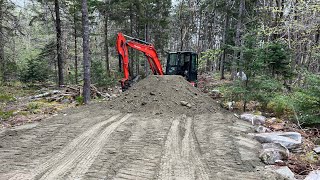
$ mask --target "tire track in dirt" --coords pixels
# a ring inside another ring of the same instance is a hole
[[[162,116],[155,116],[148,114],[134,114],[129,120],[124,122],[112,135],[108,140],[106,145],[96,159],[96,160],[85,175],[83,179],[94,180],[99,179],[130,180],[157,179],[159,169],[161,160],[162,152],[167,134],[170,128],[173,117],[169,116],[164,117]]]
[[[243,147],[239,144],[239,140],[246,140],[246,139],[242,132],[238,130],[240,128],[231,120],[235,119],[231,115],[227,115],[222,113],[216,113],[213,117],[212,114],[195,115],[195,121],[197,122],[194,127],[196,136],[200,147],[210,169],[210,173],[211,179],[224,180],[255,180],[259,179],[264,180],[272,180],[279,179],[272,174],[258,170],[260,166],[262,170],[264,165],[260,161],[258,157],[255,157],[258,151],[257,149],[253,149],[247,146],[243,148],[243,153],[251,158],[244,159],[239,148]],[[252,144],[255,145],[253,140]],[[248,139],[249,143],[251,140]]]
[[[118,114],[111,117],[107,120],[96,124],[88,130],[83,133],[75,139],[58,153],[48,160],[37,167],[31,175],[31,176],[26,174],[25,178],[19,178],[21,175],[14,176],[12,179],[67,179],[62,177],[64,176],[73,175],[78,173],[78,175],[83,175],[85,170],[87,170],[103,146],[105,141],[112,132],[122,123],[132,115],[128,114],[118,121],[116,121],[122,114]],[[108,126],[104,130],[103,129],[104,126]],[[82,177],[76,176],[80,179]]]
[[[96,140],[96,141],[92,147],[91,146],[92,149],[88,153],[83,156],[81,160],[73,170],[70,175],[69,177],[72,179],[81,179],[83,176],[88,170],[100,152],[102,148],[103,148],[107,141],[106,140],[115,130],[115,129],[125,121],[132,115],[130,114],[128,114],[123,117],[123,118],[107,127]]]
[[[144,121],[137,118],[138,127],[140,127],[137,131],[133,132],[132,136],[128,140],[124,147],[127,155],[133,159],[127,164],[118,170],[116,174],[112,179],[117,180],[129,179],[130,180],[148,180],[156,178],[157,170],[159,166],[161,156],[161,152],[163,142],[167,133],[163,128],[169,128],[170,123],[164,122],[164,120],[156,119],[147,119]],[[143,129],[142,131],[139,129]]]
[[[204,162],[199,151],[196,141],[195,135],[193,131],[193,123],[192,118],[183,116],[179,119],[173,120],[172,125],[169,131],[165,145],[165,151],[161,161],[161,167],[158,179],[162,180],[181,179],[187,180],[191,179],[195,179],[210,180],[208,172],[209,170],[207,166]]]

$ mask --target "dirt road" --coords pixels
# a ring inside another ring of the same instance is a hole
[[[140,82],[119,98],[109,102],[91,105],[68,110],[54,117],[35,124],[29,124],[0,132],[0,180],[16,180],[39,179],[47,180],[68,179],[96,179],[151,180],[155,179],[164,180],[187,180],[197,179],[201,180],[216,179],[244,180],[281,179],[265,171],[257,155],[261,145],[246,136],[246,132],[250,130],[251,126],[234,118],[230,113],[222,110],[208,97],[193,87],[180,76],[170,76],[156,77],[152,76]]]
[[[0,134],[0,159],[1,163],[0,174],[0,179],[123,179],[226,179],[272,179],[272,176],[263,171],[256,154],[260,145],[245,137],[244,132],[249,130],[250,125],[238,121],[234,122],[232,117],[224,113],[206,114],[193,116],[179,115],[160,115],[156,116],[145,113],[121,113],[117,111],[106,109],[98,104],[90,107],[82,107],[60,115],[37,124],[31,124],[7,130]]]

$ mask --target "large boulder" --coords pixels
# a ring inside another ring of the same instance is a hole
[[[240,115],[240,119],[247,121],[253,124],[254,125],[263,125],[265,123],[266,119],[266,117],[261,115],[256,115],[248,113],[243,113],[245,114]]]
[[[254,134],[254,138],[257,140],[261,143],[278,143],[290,150],[296,148],[300,146],[302,142],[302,138],[300,133],[294,132],[273,132],[269,133],[266,133]]]
[[[289,156],[289,152],[287,148],[278,143],[266,143],[261,145],[264,147],[259,156],[263,163],[270,165],[273,165],[280,161],[285,160],[287,160]]]
[[[320,180],[320,170],[317,170],[310,172],[306,178],[303,180]]]
[[[269,165],[271,166],[266,166],[266,169],[270,171],[274,172],[280,175],[284,178],[291,180],[296,180],[295,176],[294,178],[294,173],[286,166],[279,166]]]

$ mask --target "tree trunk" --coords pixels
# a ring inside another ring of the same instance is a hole
[[[60,86],[64,84],[63,67],[62,51],[61,30],[61,24],[59,8],[59,1],[57,0],[55,0],[55,6],[56,22],[55,26],[56,25],[57,43],[57,52],[58,70],[58,85]]]
[[[78,84],[78,54],[77,47],[78,49],[77,44],[77,33],[76,20],[77,22],[76,17],[76,10],[74,13],[74,37],[75,53],[75,84]]]
[[[133,78],[134,76],[134,67],[133,50],[131,47],[129,50],[129,70],[130,78]],[[133,5],[131,2],[130,7],[130,16],[129,14],[130,22],[130,33],[132,37],[133,35],[133,18],[134,20],[133,15]]]
[[[147,58],[145,58],[144,68],[145,74],[145,76],[148,76],[149,71],[148,73],[149,66],[148,68],[148,62]],[[145,27],[145,41],[148,42],[148,22],[146,22]],[[147,13],[146,14],[147,16]]]
[[[220,63],[220,79],[225,79],[224,74],[224,64],[226,57],[226,42],[229,24],[229,15],[228,13],[224,16],[226,17],[225,20],[224,28],[223,37],[223,42],[224,48],[222,57]]]
[[[110,77],[110,71],[109,58],[109,54],[108,39],[108,13],[106,9],[104,15],[105,16],[104,19],[104,43],[105,47],[104,45],[105,57],[105,62],[107,74],[108,77]]]
[[[90,58],[90,53],[89,34],[89,26],[88,11],[87,0],[82,0],[82,16],[83,36],[83,56],[84,76],[84,80],[83,91],[84,103],[87,104],[89,103],[90,99],[90,86],[91,82],[90,77],[90,67],[91,63]]]
[[[6,78],[5,79],[5,75],[4,71],[5,69],[4,65],[5,67],[4,52],[4,43],[3,28],[3,24],[2,26],[3,20],[3,13],[4,7],[3,9],[4,4],[4,0],[0,0],[0,74],[1,78],[0,81],[4,82]]]
[[[243,24],[242,23],[242,17],[245,4],[245,2],[244,0],[240,0],[238,15],[238,19],[236,31],[235,44],[237,48],[234,52],[234,56],[235,56],[237,62],[233,64],[236,64],[236,67],[232,67],[232,72],[231,77],[232,81],[235,77],[237,73],[237,71],[242,72],[241,61],[242,61],[241,57],[241,53],[242,53],[240,49],[241,47],[241,29]],[[242,73],[239,74],[242,76]]]

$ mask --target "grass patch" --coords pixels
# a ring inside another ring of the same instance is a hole
[[[6,102],[4,103],[14,101],[16,100],[15,97],[9,94],[0,94],[0,102]]]
[[[0,120],[6,120],[13,116],[14,111],[13,110],[11,111],[4,111],[0,110]]]

